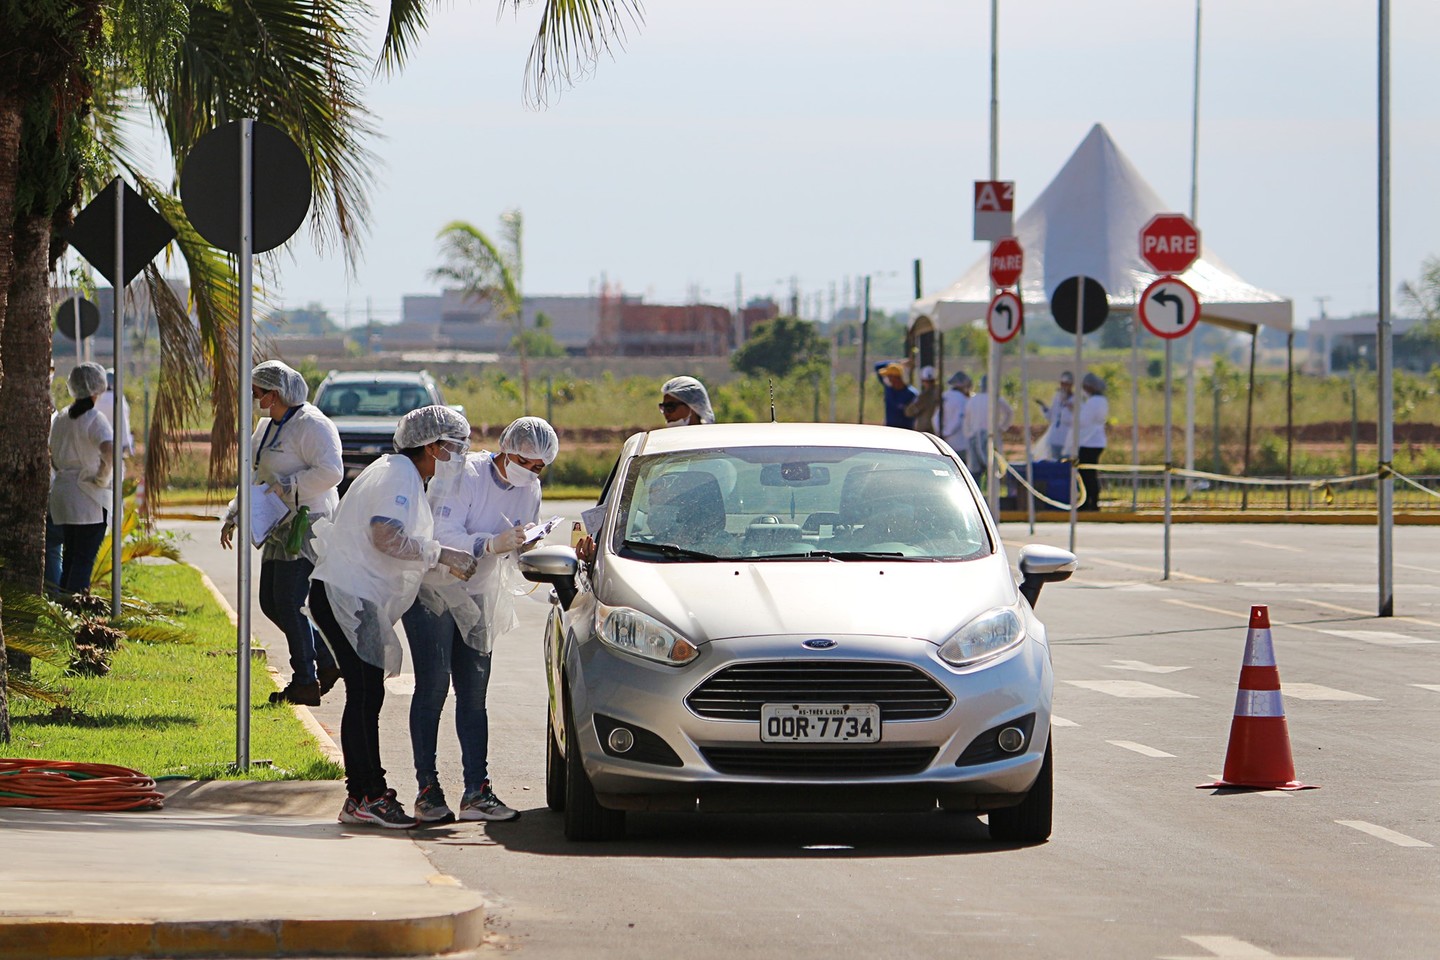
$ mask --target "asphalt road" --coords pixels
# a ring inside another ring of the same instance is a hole
[[[1045,588],[1038,609],[1050,628],[1056,671],[1056,814],[1051,842],[1026,848],[995,845],[975,816],[735,816],[631,815],[629,839],[615,844],[569,844],[543,801],[545,690],[539,644],[547,605],[538,599],[521,603],[522,626],[498,642],[490,697],[492,774],[501,797],[525,813],[520,822],[439,829],[420,842],[438,869],[491,896],[499,941],[521,955],[541,958],[783,956],[790,958],[878,957],[1071,958],[1422,958],[1440,955],[1440,536],[1438,528],[1398,528],[1396,535],[1396,618],[1376,620],[1376,539],[1373,527],[1177,525],[1172,580],[1161,582],[1161,530],[1141,525],[1082,525],[1077,544],[1082,569],[1070,582]],[[1224,760],[1250,604],[1269,605],[1297,775],[1320,790],[1219,794],[1195,786],[1219,777]],[[381,742],[392,784],[409,797],[406,676],[390,680]],[[234,558],[213,546],[219,524],[171,523],[195,535],[185,553],[234,597]],[[1003,530],[1012,561],[1025,542],[1069,543],[1067,527],[1008,525]],[[459,792],[459,756],[446,718],[440,770],[452,794]],[[283,641],[256,608],[256,631],[283,663]],[[337,730],[341,698],[333,694],[315,713],[329,730]],[[581,504],[547,504],[543,511],[574,515]]]

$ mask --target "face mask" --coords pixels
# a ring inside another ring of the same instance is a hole
[[[689,425],[689,417],[665,422],[665,427],[675,427]]]
[[[435,478],[443,480],[449,480],[458,477],[463,470],[465,461],[463,456],[456,455],[452,453],[449,460],[443,461],[437,460],[435,466]]]
[[[539,476],[534,472],[508,459],[504,465],[505,478],[513,487],[522,488],[533,486],[539,484]]]

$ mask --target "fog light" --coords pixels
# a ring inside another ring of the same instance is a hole
[[[625,753],[633,747],[635,739],[631,731],[623,727],[617,727],[611,731],[608,737],[608,744],[615,753]]]
[[[1002,729],[997,736],[997,743],[1000,749],[1008,753],[1017,753],[1025,747],[1026,737],[1022,729],[1013,726]],[[612,741],[614,736],[612,732]]]

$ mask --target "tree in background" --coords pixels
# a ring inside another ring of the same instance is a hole
[[[758,325],[749,339],[731,357],[731,368],[748,376],[760,376],[768,373],[783,379],[798,369],[828,363],[829,347],[827,340],[820,334],[813,323],[790,316],[782,316]]]
[[[551,332],[553,321],[545,312],[537,312],[534,329],[523,329],[512,338],[511,347],[519,353],[532,357],[553,358],[566,356],[566,350],[556,339]]]
[[[499,243],[469,222],[453,221],[442,228],[438,235],[443,264],[431,272],[433,278],[458,284],[465,299],[490,305],[494,318],[513,327],[515,332],[511,342],[520,352],[523,411],[529,415],[529,381],[527,339],[524,335],[522,278],[523,274],[523,216],[518,208],[501,213]]]

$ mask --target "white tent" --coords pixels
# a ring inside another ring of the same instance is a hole
[[[1096,124],[1053,180],[1016,222],[1016,234],[1025,255],[1019,290],[1029,318],[1048,317],[1050,293],[1066,278],[1081,275],[1097,279],[1106,288],[1112,310],[1133,310],[1140,293],[1157,276],[1139,255],[1139,231],[1156,214],[1175,211],[1161,200],[1100,124]],[[1205,232],[1201,223],[1202,255],[1181,277],[1201,299],[1201,320],[1254,332],[1259,325],[1291,332],[1293,308],[1292,301],[1249,284],[1226,266],[1203,243]],[[991,297],[988,252],[960,280],[938,294],[913,302],[913,317],[928,316],[941,330],[984,318]]]

